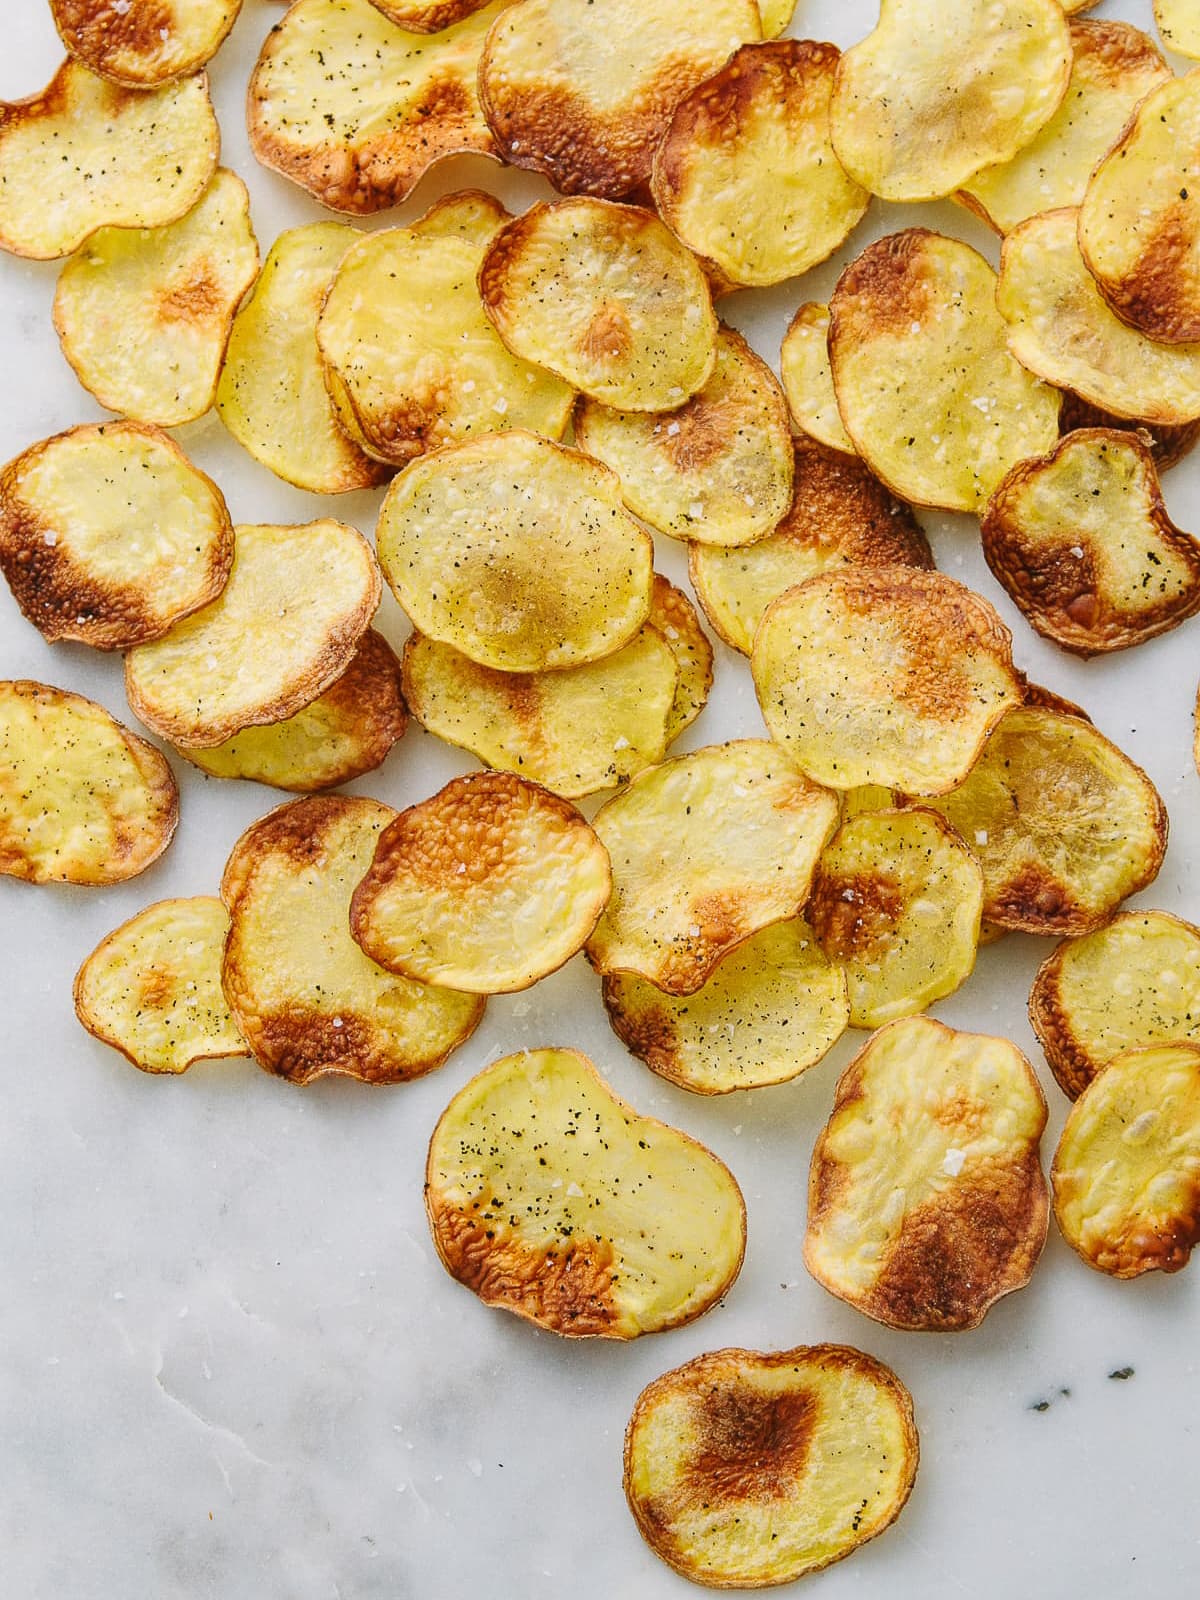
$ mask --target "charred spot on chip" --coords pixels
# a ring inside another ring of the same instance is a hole
[[[150,88],[196,72],[215,54],[231,30],[240,12],[242,0],[126,0],[122,6],[107,0],[49,0],[54,23],[67,49],[94,71],[116,83],[136,89]]]

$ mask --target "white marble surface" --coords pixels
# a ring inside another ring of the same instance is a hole
[[[644,1548],[622,1501],[619,1445],[633,1399],[648,1379],[696,1353],[734,1343],[770,1348],[825,1339],[855,1343],[892,1364],[914,1393],[923,1458],[913,1499],[893,1531],[807,1585],[825,1600],[886,1596],[1190,1597],[1200,1584],[1195,1485],[1200,1443],[1200,1270],[1119,1285],[1087,1270],[1053,1233],[1031,1287],[999,1304],[976,1333],[910,1336],[879,1328],[816,1287],[800,1261],[810,1146],[857,1035],[796,1084],[708,1102],[667,1087],[626,1054],[605,1023],[596,980],[581,959],[525,995],[494,1001],[483,1028],[442,1071],[412,1086],[374,1091],[338,1080],[299,1092],[242,1061],[202,1064],[177,1081],[143,1077],[77,1026],[69,997],[74,968],[104,933],[153,898],[210,891],[240,829],[281,797],[256,785],[212,783],[176,760],[184,804],[177,843],[144,878],[104,892],[0,883],[5,1048],[0,1066],[0,1571],[0,1593],[25,1600],[525,1600],[568,1592],[577,1600],[658,1600],[693,1592]],[[630,1101],[707,1141],[738,1174],[750,1209],[747,1264],[726,1302],[691,1327],[627,1346],[564,1342],[483,1306],[444,1275],[428,1240],[420,1195],[424,1142],[445,1101],[482,1065],[514,1048],[552,1043],[582,1046]],[[926,515],[940,565],[988,595],[1014,627],[1020,664],[1078,702],[1156,779],[1171,811],[1171,845],[1161,877],[1139,903],[1200,915],[1198,783],[1190,752],[1200,619],[1131,654],[1083,665],[1035,639],[986,570],[968,519]],[[49,318],[56,266],[0,259],[0,460],[53,431],[100,415],[61,359]],[[249,181],[261,246],[319,208],[249,158],[241,110],[249,66],[278,7],[251,0],[212,73],[227,161]],[[936,1013],[949,1023],[1012,1036],[1042,1070],[1051,1107],[1047,1160],[1066,1110],[1026,1025],[1025,994],[1046,945],[1016,936],[981,953],[976,977]],[[378,495],[326,502],[285,487],[243,455],[212,416],[180,437],[225,490],[236,520],[302,520],[332,510],[371,531]],[[0,673],[69,685],[127,716],[116,659],[42,641],[0,592]],[[16,98],[43,85],[60,57],[44,0],[7,0],[0,96]],[[468,761],[415,730],[359,789],[399,806],[430,794]],[[788,315],[802,299],[827,297],[843,258],[771,293],[739,295],[722,308],[774,363]],[[716,692],[685,746],[762,730],[745,664],[719,645]],[[447,189],[481,183],[519,204],[543,192],[537,182],[474,159],[441,169],[392,220],[406,220]],[[958,233],[996,257],[995,240],[952,204],[902,210],[874,204],[852,246],[915,220]],[[873,23],[870,0],[801,0],[795,32],[849,44]],[[1180,525],[1200,530],[1200,454],[1167,476],[1167,504]],[[1100,6],[1149,26],[1150,0]],[[389,599],[380,625],[397,642],[406,626]],[[660,564],[681,581],[681,549],[669,547]]]

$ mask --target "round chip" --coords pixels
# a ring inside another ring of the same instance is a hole
[[[428,983],[475,993],[506,993],[525,989],[566,962],[583,947],[610,896],[611,875],[607,853],[585,818],[568,802],[523,778],[507,773],[485,773],[455,779],[432,798],[401,813],[381,834],[372,863],[352,898],[350,932],[369,957],[388,970]]]
[[[679,673],[672,707],[667,720],[667,745],[671,744],[696,721],[706,705],[713,681],[713,650],[700,625],[696,610],[685,594],[660,575],[655,573],[652,594],[650,625],[666,643],[674,656]]]
[[[888,1367],[851,1347],[826,1344],[771,1353],[726,1349],[698,1357],[655,1380],[639,1396],[625,1436],[624,1487],[631,1511],[650,1549],[686,1579],[717,1588],[757,1588],[787,1583],[837,1562],[886,1529],[904,1508],[916,1475],[919,1448],[910,1395]]]
[[[908,567],[842,568],[819,574],[771,603],[755,633],[751,661],[757,695],[769,731],[814,780],[842,790],[876,783],[924,795],[943,794],[967,777],[988,735],[1008,709],[1021,704],[1023,689],[1011,662],[1011,636],[989,603],[949,577]]]
[[[802,431],[828,447],[853,455],[855,448],[842,422],[834,387],[828,349],[829,307],[810,301],[800,306],[788,327],[781,350],[781,373],[783,386],[793,420]]]
[[[837,824],[837,798],[808,780],[782,749],[763,740],[743,740],[701,749],[667,761],[639,775],[597,813],[593,825],[609,853],[613,875],[612,898],[587,946],[588,957],[600,974],[626,972],[641,976],[671,995],[693,994],[702,987],[719,961],[765,926],[799,915],[807,897],[817,859]]]
[[[1200,15],[1197,11],[1193,0],[1154,0],[1154,14],[1157,27],[1165,45],[1177,54],[1195,60],[1200,59]]]
[[[397,813],[365,797],[321,796],[290,802],[253,824],[239,840],[226,867],[221,893],[232,919],[223,965],[223,986],[231,1011],[256,1060],[265,1070],[301,1085],[327,1074],[345,1075],[373,1083],[396,1083],[418,1077],[438,1067],[479,1025],[486,1002],[478,997],[429,986],[386,972],[368,959],[349,934],[349,910],[353,891],[370,865],[379,835]]]
[[[679,1326],[699,1316],[724,1295],[739,1272],[745,1245],[745,1208],[737,1183],[724,1164],[688,1135],[638,1114],[604,1083],[587,1057],[573,1050],[539,1049],[508,1056],[487,1067],[454,1098],[433,1131],[426,1170],[426,1206],[435,1246],[448,1273],[483,1299],[563,1336],[626,1339]]]
[[[220,489],[188,460],[168,434],[131,422],[80,426],[30,447],[0,472],[0,565],[23,613],[49,640],[72,639],[103,649],[126,649],[161,636],[178,621],[216,598],[228,578],[234,551],[233,529]]]
[[[30,681],[0,681],[0,873],[34,883],[61,882],[105,886],[132,878],[150,866],[169,845],[178,821],[179,797],[173,774],[161,752],[131,732],[96,703],[62,689]]]
[[[1175,465],[1191,451],[1200,438],[1200,419],[1181,425],[1148,424],[1144,421],[1117,417],[1069,392],[1064,394],[1060,417],[1060,431],[1062,435],[1088,428],[1107,428],[1125,432],[1137,432],[1150,451],[1155,466],[1160,474]]]
[[[150,728],[181,746],[214,747],[246,727],[283,721],[316,698],[346,670],[379,603],[381,584],[378,569],[363,535],[345,524],[327,518],[304,526],[241,526],[235,529],[235,564],[221,597],[155,642],[137,647],[125,659],[125,687],[131,708]]]
[[[870,1039],[839,1079],[832,1114],[815,1145],[810,1173],[804,1259],[809,1271],[829,1291],[879,1322],[900,1329],[947,1332],[977,1327],[995,1300],[1027,1284],[1045,1242],[1049,1211],[1047,1187],[1039,1161],[1039,1143],[1048,1116],[1045,1099],[1027,1059],[1009,1040],[955,1031],[924,1016],[891,1022]]]
[[[484,664],[505,671],[531,672],[571,666],[607,655],[631,639],[649,615],[653,550],[649,535],[622,509],[616,475],[584,455],[520,430],[438,450],[410,464],[393,480],[376,525],[379,559],[392,590],[417,629]]]
[[[376,8],[399,27],[415,33],[436,33],[449,27],[483,8],[490,0],[370,0]]]
[[[590,199],[577,199],[537,205],[505,226],[491,243],[480,268],[479,285],[485,310],[512,353],[549,370],[595,400],[621,411],[663,411],[678,408],[710,380],[716,361],[717,326],[709,286],[697,261],[649,210]]]
[[[1070,1112],[1051,1168],[1056,1218],[1066,1240],[1088,1265],[1119,1279],[1133,1278],[1153,1269],[1172,1273],[1185,1267],[1200,1236],[1200,1045],[1178,1042],[1123,1053],[1107,1065],[1084,1091]]]
[[[220,983],[221,960],[229,919],[221,900],[211,897],[166,900],[150,906],[107,936],[79,968],[74,985],[75,1009],[81,1023],[94,1036],[121,1052],[135,1066],[148,1073],[181,1074],[197,1061],[246,1055],[246,1047],[225,1002]]]
[[[67,49],[95,72],[116,83],[136,89],[150,88],[194,73],[208,62],[228,36],[240,12],[242,0],[49,0],[54,24]]]

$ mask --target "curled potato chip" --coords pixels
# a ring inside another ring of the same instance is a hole
[[[1157,27],[1165,45],[1178,54],[1191,59],[1200,59],[1200,16],[1197,12],[1193,0],[1154,0],[1154,14]]]
[[[435,203],[419,218],[408,225],[410,232],[427,237],[454,237],[483,246],[488,243],[501,226],[511,219],[511,214],[496,197],[483,190],[460,190],[448,194]]]
[[[879,783],[921,794],[943,794],[967,777],[988,735],[1008,709],[1019,704],[1024,694],[1011,660],[1011,636],[987,600],[939,573],[895,566],[871,569],[846,567],[819,574],[771,603],[755,634],[751,659],[756,690],[768,729],[815,780],[840,790]]]
[[[1068,1097],[1075,1099],[1111,1060],[1129,1050],[1186,1039],[1200,1046],[1200,929],[1163,911],[1135,911],[1120,913],[1090,935],[1064,941],[1040,967],[1034,979],[1029,1005],[1030,1019],[1058,1083]]]
[[[139,646],[125,658],[125,687],[131,708],[150,728],[181,746],[215,747],[245,727],[281,722],[316,698],[345,671],[377,607],[381,588],[379,571],[362,534],[345,524],[327,518],[301,527],[259,525],[236,527],[234,566],[220,598],[152,643]]]
[[[220,892],[232,918],[223,965],[223,987],[233,1015],[256,1060],[266,1070],[300,1085],[326,1074],[345,1075],[373,1083],[404,1082],[435,1069],[474,1031],[483,1015],[485,1000],[389,974],[368,959],[349,934],[349,909],[353,891],[371,864],[378,836],[397,814],[375,800],[321,795],[290,802],[254,823],[237,843],[227,865]]]
[[[617,476],[582,454],[516,429],[439,450],[410,464],[395,478],[378,517],[377,540],[382,569],[397,598],[417,629],[486,665],[505,671],[531,672],[571,666],[606,655],[631,639],[648,617],[652,576],[652,543],[645,531],[622,509]]]
[[[168,847],[178,822],[179,792],[166,758],[92,701],[62,689],[28,680],[0,682],[0,873],[34,883],[63,882],[86,885],[106,885],[124,881],[144,871]]]
[[[888,1367],[851,1347],[826,1344],[771,1353],[732,1349],[702,1355],[655,1380],[639,1396],[626,1433],[624,1483],[629,1508],[652,1551],[688,1580],[718,1588],[756,1588],[787,1583],[837,1562],[886,1529],[904,1508],[916,1475],[919,1448],[910,1395]]]
[[[841,420],[859,453],[892,490],[914,504],[978,513],[1003,475],[1018,461],[1051,448],[1058,435],[1059,396],[1024,370],[1008,349],[1005,324],[996,310],[996,274],[982,256],[961,241],[916,228],[878,239],[845,269],[830,305],[829,353]]]
[[[84,387],[106,408],[140,421],[173,428],[202,416],[213,403],[235,313],[258,272],[258,249],[250,220],[248,192],[238,176],[221,168],[196,206],[180,221],[154,229],[105,228],[95,233],[62,269],[54,302],[54,320],[64,354]]]
[[[906,565],[928,569],[934,564],[925,534],[907,506],[896,500],[861,461],[806,437],[793,440],[795,470],[792,504],[774,533],[747,546],[726,550],[693,543],[689,553],[689,572],[699,600],[714,628],[731,647],[750,655],[755,630],[769,606],[780,594],[822,572],[846,566],[860,567]]]
[[[377,9],[399,27],[415,33],[437,33],[471,15],[488,4],[490,0],[370,0]]]
[[[1200,419],[1181,425],[1148,424],[1144,421],[1117,417],[1071,393],[1065,392],[1060,413],[1060,431],[1062,435],[1088,428],[1107,428],[1125,432],[1136,432],[1149,450],[1155,466],[1160,473],[1175,465],[1191,451],[1200,438]]]
[[[136,89],[151,88],[198,71],[214,55],[229,34],[240,11],[243,0],[123,0],[49,0],[56,29],[70,53],[106,79]]]
[[[170,437],[156,429],[128,422],[76,427],[27,449],[0,473],[0,565],[24,614],[51,641],[73,639],[104,649],[125,649],[158,637],[178,621],[216,598],[228,578],[234,551],[233,529],[220,489],[189,461]]]
[[[1131,1278],[1152,1270],[1175,1272],[1187,1265],[1193,1246],[1200,1240],[1200,1045],[1176,1042],[1122,1053],[1104,1067],[1072,1107],[1051,1167],[1055,1215],[1065,1238],[1088,1265],[1117,1278]]]
[[[78,1019],[90,1033],[116,1049],[143,1072],[182,1074],[196,1061],[245,1055],[246,1047],[226,1004],[219,980],[229,916],[221,901],[213,896],[162,901],[145,909],[105,938],[80,967],[74,983],[74,1002]]]
[[[798,0],[758,0],[763,38],[768,40],[776,38],[783,34],[790,23]]]
[[[44,92],[20,102],[0,104],[0,249],[41,260],[67,256],[101,227],[152,228],[177,220],[199,200],[217,166],[219,132],[203,73],[154,90],[134,92],[109,83],[75,60],[67,59]]]
[[[701,1315],[727,1291],[739,1272],[745,1245],[745,1208],[738,1185],[724,1164],[688,1135],[638,1114],[602,1081],[589,1059],[573,1050],[539,1049],[508,1056],[487,1067],[453,1099],[433,1131],[426,1170],[426,1207],[436,1249],[449,1274],[483,1299],[563,1336],[625,1339],[682,1325]]]
[[[801,430],[828,447],[853,455],[855,448],[842,422],[834,387],[828,349],[829,307],[810,301],[801,305],[788,327],[781,350],[781,373],[783,386],[793,420]]]
[[[680,998],[631,973],[612,973],[603,979],[603,997],[613,1029],[630,1050],[663,1078],[697,1093],[713,1095],[789,1081],[822,1059],[846,1030],[848,1015],[845,973],[826,959],[809,925],[799,918],[768,925],[719,962],[701,990]]]
[[[479,287],[487,314],[512,353],[549,370],[595,400],[621,411],[661,411],[678,408],[710,380],[716,360],[717,323],[707,282],[696,260],[652,213],[638,207],[582,198],[537,205],[505,226],[491,242],[479,272]]]
[[[784,750],[764,740],[742,740],[691,752],[646,771],[600,809],[593,823],[612,860],[613,896],[586,948],[590,962],[602,974],[624,972],[639,975],[671,995],[695,994],[721,960],[761,928],[798,915],[806,899],[817,859],[837,824],[837,798],[807,779]]]
[[[815,1143],[810,1173],[804,1261],[817,1282],[867,1315],[894,1328],[952,1332],[977,1327],[995,1300],[1027,1284],[1045,1242],[1049,1210],[1047,1188],[1039,1162],[1039,1142],[1048,1116],[1045,1099],[1026,1057],[1007,1039],[958,1032],[924,1016],[895,1021],[875,1033],[847,1068],[838,1083],[832,1115]]]
[[[1146,887],[1158,873],[1166,846],[1168,814],[1148,776],[1088,723],[1057,711],[1029,705],[1010,711],[990,737],[970,775],[955,791],[929,803],[955,826],[982,865],[984,880],[983,917],[1001,928],[1045,935],[1083,934],[1099,926],[1124,898]]]
[[[667,744],[672,743],[699,717],[707,702],[713,679],[713,650],[700,625],[695,609],[685,594],[660,575],[655,573],[652,594],[650,624],[667,644],[675,659],[679,673],[672,708],[667,720]]]

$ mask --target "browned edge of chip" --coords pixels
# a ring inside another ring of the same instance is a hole
[[[1161,424],[1116,417],[1068,390],[1064,390],[1060,416],[1060,433],[1064,436],[1072,432],[1093,428],[1113,429],[1125,432],[1135,431],[1147,446],[1160,473],[1175,465],[1189,453],[1200,439],[1200,419],[1184,424]]]
[[[490,0],[371,0],[372,4],[386,17],[404,30],[413,33],[434,33],[442,31],[489,5]]]
[[[124,52],[151,58],[168,38],[173,14],[186,9],[194,0],[174,0],[174,4],[162,4],[160,0],[127,0],[123,8],[109,0],[49,0],[55,28],[68,51],[92,71],[119,86],[137,90],[152,89],[194,74],[208,62],[229,36],[237,20],[243,0],[239,0],[218,35],[211,39],[211,48],[199,59],[185,60],[175,69],[166,73],[143,72],[140,76],[123,74],[112,65],[111,57],[119,59]]]
[[[1094,721],[1085,709],[1057,692],[1042,685],[1029,680],[1025,674],[1018,669],[1024,693],[1024,705],[1054,711],[1064,715],[1075,717],[1089,725]]]

